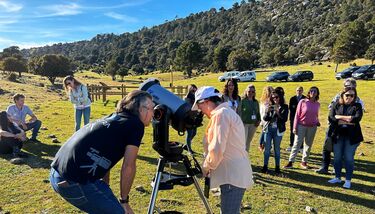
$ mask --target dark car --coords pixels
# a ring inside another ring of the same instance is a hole
[[[267,77],[266,76],[266,81],[270,82],[271,81],[284,81],[282,80],[288,81],[289,73],[286,71],[278,71],[273,73]]]
[[[354,66],[347,68],[344,70],[340,72],[336,73],[336,75],[335,76],[337,80],[344,79],[352,77],[352,73],[359,69],[361,67],[359,66]]]
[[[289,81],[302,81],[306,80],[311,81],[314,77],[314,75],[312,71],[306,70],[304,71],[298,71],[292,75],[291,74],[288,78]]]
[[[375,65],[364,65],[366,66],[361,66],[359,69],[354,72],[353,71],[352,77],[356,79],[365,79],[363,80],[372,79],[374,77],[375,71]]]

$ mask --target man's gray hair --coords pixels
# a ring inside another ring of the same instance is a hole
[[[130,112],[138,116],[139,116],[139,110],[140,106],[144,105],[144,104],[147,100],[147,98],[151,100],[152,100],[152,97],[148,92],[140,90],[134,90],[128,94],[118,103],[116,111],[118,113],[126,111]]]
[[[354,78],[348,78],[344,80],[344,88],[345,86],[350,84],[352,86],[356,87],[357,86],[356,81]]]

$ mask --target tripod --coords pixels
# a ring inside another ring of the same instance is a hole
[[[172,158],[168,158],[161,156],[158,161],[157,171],[153,183],[153,187],[147,214],[152,214],[154,211],[156,198],[159,190],[166,189],[173,189],[173,185],[178,185],[187,186],[193,183],[194,184],[199,196],[204,204],[208,214],[212,214],[213,212],[206,198],[205,197],[196,177],[196,175],[202,172],[196,159],[192,156],[195,163],[195,167],[193,168],[188,157],[182,154],[178,154]],[[165,165],[169,162],[173,162],[178,163],[179,161],[183,162],[187,175],[185,176],[180,176],[169,174],[169,179],[165,180],[163,179],[163,183],[160,182],[163,176],[164,170]]]

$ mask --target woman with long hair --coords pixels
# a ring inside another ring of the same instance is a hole
[[[346,88],[341,93],[339,101],[333,104],[329,116],[329,122],[334,127],[332,133],[328,133],[332,137],[333,143],[335,178],[329,180],[329,183],[341,183],[341,173],[343,165],[342,161],[344,160],[345,170],[346,170],[345,177],[345,182],[343,187],[349,189],[351,186],[351,182],[354,166],[354,158],[355,152],[361,141],[363,141],[363,137],[360,125],[360,122],[362,118],[363,112],[361,104],[356,102],[357,92],[355,88]]]
[[[239,110],[239,114],[244,124],[245,130],[246,147],[246,151],[249,152],[250,144],[252,140],[255,133],[257,127],[259,126],[261,118],[260,117],[259,103],[255,97],[256,95],[255,85],[249,84],[245,90],[238,109]]]
[[[304,170],[310,168],[307,164],[310,153],[316,132],[319,125],[320,127],[319,117],[320,103],[318,102],[320,93],[318,88],[316,86],[312,86],[309,91],[306,98],[301,100],[298,104],[297,107],[293,127],[293,133],[295,134],[295,138],[293,146],[290,155],[288,164],[283,168],[292,168],[299,149],[304,142],[302,159],[301,166]]]
[[[25,157],[26,155],[25,153],[21,152],[21,149],[23,145],[23,141],[27,140],[26,139],[26,136],[24,131],[16,125],[10,121],[9,117],[6,112],[7,111],[2,111],[0,114],[0,154],[6,154],[13,153],[14,158],[15,157]]]
[[[228,79],[224,87],[223,92],[223,98],[224,102],[228,102],[229,106],[230,107],[235,111],[238,113],[238,107],[240,103],[241,99],[240,95],[239,97],[239,92],[238,87],[237,80],[231,78],[229,79]]]
[[[273,87],[271,86],[267,86],[263,88],[262,94],[260,100],[260,116],[261,120],[260,124],[263,130],[263,126],[265,125],[266,121],[264,121],[264,117],[266,113],[266,109],[270,102],[270,100],[271,96],[274,91]],[[261,132],[259,143],[259,148],[262,152],[264,149],[264,134],[265,133]]]
[[[263,173],[266,173],[268,170],[268,165],[272,143],[274,148],[275,160],[275,173],[278,174],[280,173],[280,146],[283,135],[286,129],[285,124],[288,118],[288,105],[286,105],[283,94],[279,91],[272,93],[269,103],[266,108],[266,112],[263,119],[266,121],[263,128],[265,149],[264,154],[264,164],[262,170]]]
[[[191,105],[189,106],[192,107],[195,101],[195,93],[197,90],[197,86],[194,84],[190,84],[188,87],[188,92],[184,98],[185,102],[186,102]],[[195,137],[197,129],[196,130],[196,126],[195,128],[187,129],[186,144],[190,152],[195,152],[192,150],[191,143],[193,138]]]
[[[88,124],[90,119],[91,105],[91,100],[90,100],[87,87],[80,82],[72,76],[70,74],[69,76],[65,77],[63,81],[66,92],[69,94],[70,100],[74,105],[75,113],[75,129],[76,131],[80,129],[81,121],[82,115],[84,119],[84,125]]]

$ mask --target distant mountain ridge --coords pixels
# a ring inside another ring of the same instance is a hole
[[[228,46],[232,50],[244,49],[254,56],[256,66],[271,64],[285,64],[303,62],[314,60],[329,59],[333,45],[339,32],[350,22],[363,22],[367,32],[365,39],[368,45],[375,43],[375,0],[369,0],[269,0],[260,1],[250,0],[236,3],[229,9],[220,8],[189,15],[185,18],[179,18],[151,28],[143,28],[137,32],[118,35],[112,34],[99,34],[90,40],[70,43],[60,43],[49,46],[21,50],[26,57],[40,56],[46,54],[62,54],[83,65],[103,65],[113,58],[122,66],[129,68],[136,66],[151,70],[158,69],[168,69],[176,56],[176,50],[182,42],[192,40],[200,43],[204,52],[204,60],[201,67],[210,70],[213,64],[214,49],[220,46]]]

